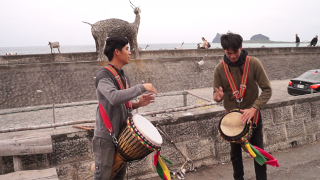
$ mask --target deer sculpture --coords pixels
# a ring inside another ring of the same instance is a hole
[[[139,7],[137,7],[129,0],[136,16],[135,21],[132,23],[119,19],[113,18],[99,21],[93,24],[91,24],[87,22],[82,22],[88,24],[92,26],[91,30],[93,37],[95,41],[96,48],[96,52],[98,52],[98,57],[97,61],[102,61],[106,58],[103,53],[106,39],[109,37],[120,36],[127,37],[130,47],[130,51],[135,50],[135,58],[138,59],[139,57],[138,45],[137,38],[140,22],[140,15],[141,11]]]
[[[51,55],[54,51],[53,47],[54,48],[57,48],[59,52],[60,53],[61,53],[59,47],[60,47],[59,42],[49,42],[48,46],[49,44],[51,49]]]

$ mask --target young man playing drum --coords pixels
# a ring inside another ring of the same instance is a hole
[[[216,66],[214,74],[214,95],[213,97],[215,101],[220,102],[223,100],[224,108],[228,111],[238,108],[242,112],[241,119],[242,123],[249,123],[256,113],[258,111],[259,116],[257,124],[252,125],[253,129],[253,133],[249,142],[254,145],[263,149],[263,145],[262,122],[259,110],[261,110],[270,98],[272,94],[272,91],[270,83],[262,65],[260,61],[254,57],[249,57],[247,51],[242,49],[242,43],[243,39],[239,34],[227,33],[221,37],[221,44],[225,53],[223,61]],[[230,154],[234,172],[232,173],[235,180],[243,180],[244,173],[243,168],[241,144],[234,143],[230,143],[231,147]],[[257,180],[267,180],[266,165],[261,166],[255,160],[254,165]],[[248,61],[249,68],[244,69],[244,65]],[[259,87],[262,91],[259,96]]]
[[[126,121],[129,116],[131,116],[130,109],[133,109],[148,105],[149,103],[154,102],[154,98],[153,93],[157,93],[156,89],[149,83],[136,85],[131,87],[128,78],[122,69],[123,66],[129,63],[131,53],[128,47],[128,40],[123,37],[111,37],[106,40],[106,45],[104,51],[104,53],[110,61],[108,65],[98,71],[95,84],[96,88],[96,92],[99,104],[96,115],[96,122],[93,140],[93,148],[95,164],[94,180],[109,180],[111,175],[116,147],[115,146],[116,141],[115,140],[126,125]],[[126,171],[126,167],[123,167],[116,175],[113,179],[124,179]],[[132,99],[140,95],[146,91],[153,92],[151,93],[142,95],[139,100],[139,102],[131,103]],[[112,124],[108,126],[108,120]]]

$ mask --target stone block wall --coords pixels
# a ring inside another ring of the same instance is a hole
[[[95,89],[95,76],[97,72],[102,66],[95,61],[96,57],[96,53],[67,53],[64,54],[24,55],[12,56],[0,56],[0,109],[4,109],[33,106],[86,101],[96,100]],[[128,65],[124,66],[125,71],[129,77],[132,85],[143,83],[152,83],[160,93],[193,89],[211,87],[213,83],[213,75],[215,66],[222,60],[223,53],[221,49],[209,49],[207,50],[175,50],[153,51],[141,51],[141,55],[148,59],[132,59]],[[255,56],[261,61],[270,80],[280,80],[293,78],[310,69],[314,69],[320,66],[320,48],[316,47],[309,48],[305,47],[299,48],[248,48],[249,54]],[[195,64],[203,58],[201,57],[207,53],[208,55],[203,66],[199,67]]]
[[[230,160],[229,153],[230,149],[230,145],[219,136],[217,128],[219,122],[221,118],[225,113],[224,109],[219,106],[213,106],[213,108],[202,108],[179,112],[172,113],[171,116],[155,116],[157,117],[146,116],[154,125],[158,123],[163,129],[174,141],[179,149],[190,158],[192,159],[196,167],[226,162]],[[317,108],[320,103],[320,94],[309,95],[293,97],[286,99],[270,101],[261,112],[262,116],[264,137],[264,142],[265,150],[269,152],[286,149],[298,145],[298,146],[320,141],[320,110]],[[90,171],[90,166],[93,162],[92,143],[93,132],[66,127],[64,131],[60,129],[45,129],[41,130],[10,133],[10,135],[0,134],[0,139],[21,137],[36,133],[47,133],[51,134],[53,142],[53,154],[23,156],[23,169],[43,169],[51,167],[55,167],[60,179],[71,179],[75,180],[82,179],[92,179],[92,174]],[[146,178],[157,176],[153,163],[153,153],[140,161],[133,163],[128,169],[128,174],[131,179],[140,178]],[[172,144],[163,137],[162,155],[175,163],[169,167],[175,169],[179,169],[184,161],[183,156],[176,150]],[[0,157],[0,174],[6,174],[13,171],[12,157]],[[243,155],[249,157],[247,153]]]

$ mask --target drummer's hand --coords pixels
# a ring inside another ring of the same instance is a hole
[[[218,102],[222,101],[224,94],[223,89],[220,85],[219,89],[215,87],[215,91],[213,99],[214,99],[214,101]]]
[[[157,94],[157,92],[153,85],[150,83],[146,83],[142,85],[145,87],[146,91],[152,92],[156,94]]]
[[[151,103],[155,102],[155,95],[154,97],[153,93],[148,93],[150,94],[144,94],[140,97],[139,102],[139,107],[145,106]]]
[[[240,119],[243,124],[247,123],[248,125],[250,122],[250,121],[256,112],[257,109],[256,109],[252,107],[249,109],[240,110],[242,113],[243,111],[243,113]]]

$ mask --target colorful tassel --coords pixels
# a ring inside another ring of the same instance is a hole
[[[252,149],[249,143],[246,143],[245,146],[249,154],[254,158],[256,157],[256,155]]]
[[[161,155],[159,156],[169,164],[172,165],[173,164],[172,161],[169,160],[165,158]]]
[[[164,163],[161,158],[160,153],[158,150],[154,156],[154,164],[158,173],[159,177],[163,180],[171,180],[170,172],[166,165]],[[166,159],[165,160],[167,161],[172,163],[172,162]]]
[[[247,151],[255,160],[255,161],[261,165],[267,164],[275,167],[279,167],[279,164],[277,159],[275,159],[268,153],[262,149],[258,147],[254,146],[247,142],[246,141],[245,145],[244,145],[247,150]]]
[[[268,159],[269,160],[264,163],[275,167],[279,167],[279,165],[278,160],[273,158],[273,156],[272,156],[267,152],[262,149],[261,149],[258,147],[254,146],[262,155]]]
[[[256,155],[256,157],[254,158],[256,162],[257,162],[261,165],[264,165],[266,161],[265,157],[254,147],[250,144],[251,149],[253,150]]]

